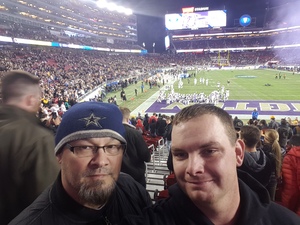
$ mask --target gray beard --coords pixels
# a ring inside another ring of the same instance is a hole
[[[98,206],[102,206],[107,202],[111,195],[114,189],[116,184],[115,181],[107,188],[105,189],[101,188],[104,183],[103,181],[96,181],[98,182],[94,182],[92,185],[84,183],[80,187],[78,194],[82,202],[86,202],[86,203]]]

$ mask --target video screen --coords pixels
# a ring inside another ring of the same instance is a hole
[[[180,30],[185,29],[196,30],[202,28],[227,27],[226,26],[227,15],[226,10],[213,10],[211,11],[206,11],[190,13],[170,14],[166,14],[165,17],[165,23],[166,29],[171,30]]]

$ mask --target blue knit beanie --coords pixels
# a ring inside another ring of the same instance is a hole
[[[55,139],[55,154],[58,154],[59,152],[66,143],[76,140],[92,138],[105,137],[110,137],[114,138],[118,140],[122,143],[126,144],[125,135],[125,130],[122,121],[123,117],[121,112],[117,106],[109,103],[91,102],[85,102],[81,103],[78,103],[71,107],[67,112],[63,114],[62,120],[58,128]]]

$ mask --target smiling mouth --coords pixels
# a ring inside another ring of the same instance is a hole
[[[212,182],[212,180],[209,180],[205,181],[186,181],[187,183],[195,185],[201,185],[206,184]]]

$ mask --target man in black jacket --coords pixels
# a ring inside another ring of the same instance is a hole
[[[130,175],[139,183],[146,187],[145,171],[146,169],[145,162],[149,162],[151,158],[151,155],[147,145],[143,138],[141,133],[133,126],[128,123],[130,116],[130,110],[124,107],[120,107],[123,117],[123,123],[126,133],[125,138],[127,142],[127,150],[125,155],[124,153],[121,171]]]
[[[269,195],[266,189],[258,182],[246,173],[236,169],[243,163],[245,145],[243,141],[237,138],[231,117],[227,112],[220,108],[213,105],[205,104],[196,104],[182,109],[175,117],[173,121],[172,140],[172,145],[171,149],[173,161],[174,173],[176,177],[177,183],[168,188],[170,197],[164,200],[160,201],[155,205],[145,209],[145,217],[136,217],[126,218],[123,224],[157,224],[195,225],[197,224],[206,225],[280,225],[284,224],[295,225],[300,224],[300,217],[286,208],[270,201]]]
[[[156,124],[156,134],[159,136],[164,136],[166,125],[167,127],[167,123],[166,120],[165,115],[163,115],[159,114]]]
[[[56,156],[61,167],[61,171],[54,184],[48,188],[27,208],[13,220],[10,224],[47,224],[51,225],[56,224],[118,224],[125,215],[136,215],[140,213],[142,208],[151,205],[151,200],[147,191],[141,185],[134,181],[131,177],[120,172],[123,155],[126,149],[125,130],[122,123],[122,115],[117,106],[108,103],[90,102],[76,103],[64,115],[57,131],[55,139],[56,146],[55,151]]]
[[[277,131],[279,135],[279,144],[283,150],[284,148],[285,150],[287,143],[287,141],[292,137],[293,133],[292,128],[290,128],[288,123],[287,122],[285,118],[281,119],[281,123],[277,130]]]

